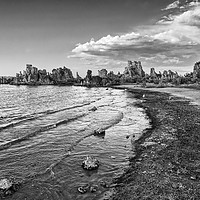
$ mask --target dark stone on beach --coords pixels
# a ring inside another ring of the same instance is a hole
[[[87,156],[86,160],[83,161],[82,164],[83,169],[89,170],[93,170],[98,169],[99,165],[99,161],[97,159],[90,156]]]
[[[91,111],[96,111],[97,109],[95,106],[90,109],[88,110]]]
[[[100,128],[101,129],[98,129],[94,131],[94,135],[105,135],[105,130]]]
[[[19,189],[20,185],[20,183],[14,182],[12,180],[5,178],[3,179],[1,179],[0,182],[0,197],[4,197],[10,195],[11,195]]]

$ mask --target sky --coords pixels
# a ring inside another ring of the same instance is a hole
[[[31,64],[41,69],[46,69],[50,72],[55,68],[66,66],[71,69],[74,75],[77,71],[81,76],[85,76],[88,69],[92,70],[93,74],[97,74],[98,70],[105,68],[109,71],[119,72],[123,72],[128,60],[137,61],[141,61],[144,71],[149,74],[150,68],[154,67],[156,71],[171,70],[176,71],[181,74],[193,71],[194,63],[200,60],[200,1],[196,0],[87,0],[0,0],[0,75],[9,75],[14,76],[17,72],[25,70],[26,64]]]

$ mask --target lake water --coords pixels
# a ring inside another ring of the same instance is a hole
[[[142,109],[135,106],[137,100],[133,98],[133,94],[127,91],[108,88],[90,88],[70,86],[61,87],[57,86],[38,86],[40,87],[0,85],[0,178],[13,177],[22,183],[20,189],[11,196],[6,197],[6,199],[23,200],[66,200],[99,199],[107,189],[100,186],[100,181],[111,182],[112,177],[122,172],[128,165],[128,158],[134,155],[134,151],[131,144],[131,137],[126,137],[134,135],[136,139],[141,135],[142,131],[149,126],[149,120]],[[82,169],[81,164],[87,155],[93,156],[99,160],[100,164],[98,170],[88,172]],[[88,192],[85,194],[80,194],[76,189],[83,184],[98,185],[98,190],[94,193]],[[91,134],[98,128],[106,129],[105,137],[99,137]],[[95,111],[90,111],[94,106],[98,109]]]

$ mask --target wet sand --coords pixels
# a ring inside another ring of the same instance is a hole
[[[151,120],[152,128],[145,131],[142,137],[136,141],[132,140],[136,150],[136,156],[130,159],[130,168],[121,176],[115,178],[114,182],[116,185],[114,193],[110,199],[115,200],[144,199],[153,200],[157,199],[161,200],[196,199],[200,199],[200,110],[198,98],[199,92],[194,90],[181,88],[175,89],[159,88],[147,89],[132,87],[134,86],[120,86],[120,88],[128,88],[129,92],[133,92],[134,96],[139,99],[138,106],[144,108],[148,116]],[[197,105],[190,103],[191,98]]]

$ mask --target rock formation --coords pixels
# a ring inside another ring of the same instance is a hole
[[[60,84],[63,85],[72,83],[74,80],[74,76],[73,78],[72,72],[71,70],[65,67],[61,68],[54,69],[52,70],[52,74],[51,76],[54,83],[60,85]]]
[[[82,85],[83,83],[83,79],[78,73],[77,71],[76,74],[75,82]]]
[[[147,83],[151,83],[163,85],[163,86],[169,83],[171,84],[196,83],[200,83],[200,62],[195,63],[193,72],[188,73],[183,76],[178,75],[178,73],[170,70],[165,70],[162,72],[156,73],[155,69],[151,68],[149,74],[145,74],[140,61],[128,61],[128,66],[126,66],[123,74],[116,74],[112,71],[108,72],[105,68],[98,71],[98,76],[93,76],[91,70],[88,70],[85,78],[81,78],[77,72],[76,78],[74,78],[71,70],[65,67],[61,68],[53,69],[52,73],[48,73],[45,69],[42,70],[29,64],[26,65],[26,69],[22,72],[17,73],[15,78],[0,77],[0,84],[7,83],[19,84],[42,85],[48,84],[65,85],[72,85],[70,84],[81,85],[91,87],[107,86],[116,85],[122,83],[136,83],[141,84],[145,86]]]
[[[124,74],[125,78],[133,78],[137,76],[142,77],[146,76],[145,75],[145,72],[143,71],[142,66],[140,61],[136,61],[132,62],[133,61],[128,61],[128,65],[129,66],[125,67],[125,70],[123,74]]]
[[[26,69],[27,70],[23,71],[23,75],[21,72],[17,73],[15,78],[13,82],[15,84],[19,84],[38,85],[43,85],[58,84],[56,85],[65,84],[71,84],[74,80],[71,70],[65,67],[61,68],[53,69],[51,75],[50,73],[45,70],[47,69],[40,70],[36,67],[32,66],[31,64],[27,64],[26,67]]]
[[[193,79],[195,79],[195,80],[199,78],[200,78],[200,62],[196,62],[194,66],[193,73]]]
[[[83,81],[83,85],[88,86],[96,87],[103,86],[108,86],[115,85],[120,83],[120,76],[122,75],[118,76],[120,75],[115,75],[112,71],[108,73],[106,69],[103,69],[98,71],[98,76],[92,76],[92,71],[90,70],[87,71],[87,74]]]
[[[0,76],[0,84],[9,84],[13,82],[14,78],[15,77],[7,76]]]
[[[102,78],[107,78],[108,76],[108,74],[106,73],[108,73],[106,69],[100,69],[102,70],[98,70],[98,76]]]
[[[164,70],[163,73],[162,75],[161,73],[161,79],[166,82],[172,82],[176,81],[175,78],[176,80],[179,76],[177,72],[174,72],[170,70],[166,71],[168,70]]]
[[[20,72],[16,74],[16,76],[14,80],[14,84],[24,84],[35,85],[52,84],[51,81],[50,74],[46,72],[46,70],[45,69],[41,70],[38,70],[38,68],[31,65],[32,64],[28,64],[27,63],[26,68],[23,72],[23,75],[21,71]]]
[[[82,165],[83,169],[90,170],[94,170],[98,168],[99,166],[99,161],[95,158],[94,158],[91,156],[87,156],[86,158],[82,163]]]
[[[152,69],[151,67],[150,72],[150,77],[153,78],[157,78],[157,74],[158,75],[153,67]]]
[[[90,85],[92,81],[92,72],[93,71],[89,70],[88,69],[87,74],[85,78],[85,83],[88,85]]]
[[[177,72],[174,72],[170,70],[166,71],[168,70],[164,70],[162,74],[159,70],[159,73],[156,73],[155,69],[153,68],[150,69],[150,74],[148,78],[146,77],[148,82],[151,82],[157,84],[161,84],[171,82],[178,82],[178,78],[179,76]]]

